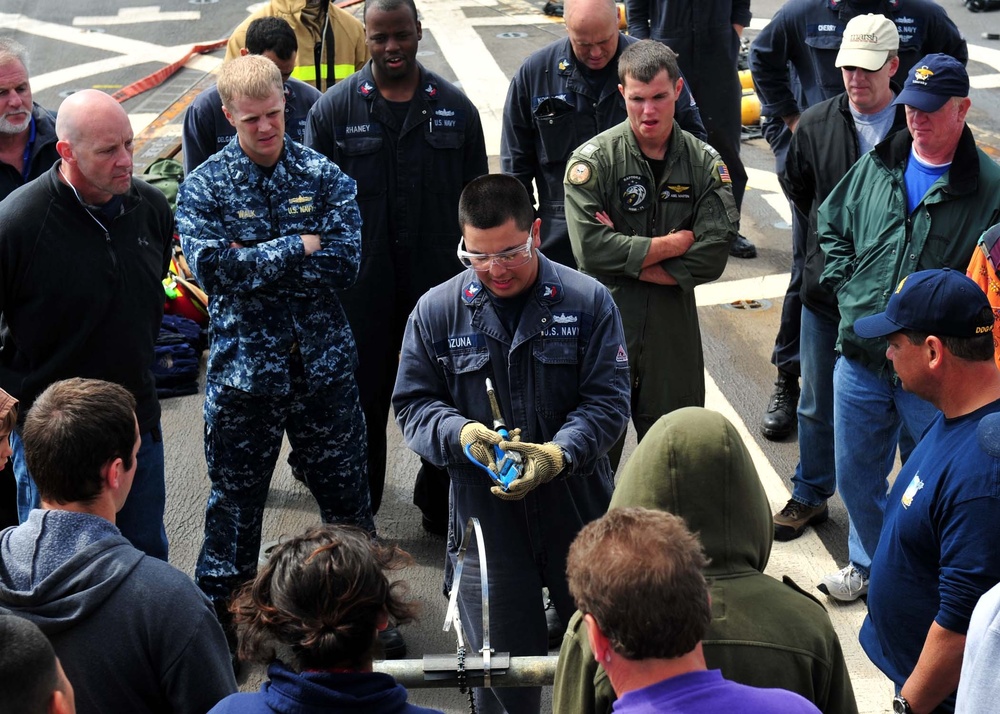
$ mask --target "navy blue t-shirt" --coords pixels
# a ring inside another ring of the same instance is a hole
[[[873,559],[868,597],[869,612],[858,638],[869,657],[896,685],[902,685],[913,671],[932,623],[965,635],[971,614],[980,596],[1000,581],[1000,548],[996,547],[1000,510],[1000,461],[984,453],[977,442],[977,425],[984,415],[1000,411],[1000,399],[962,417],[947,420],[940,414],[927,430],[902,469],[889,494],[879,543]]]

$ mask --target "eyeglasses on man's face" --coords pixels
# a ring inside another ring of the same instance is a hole
[[[495,264],[506,269],[517,268],[529,262],[532,256],[532,236],[530,231],[524,246],[492,254],[476,253],[469,252],[463,249],[464,238],[460,239],[457,251],[457,255],[461,263],[466,267],[471,267],[474,271],[484,272],[489,270]]]

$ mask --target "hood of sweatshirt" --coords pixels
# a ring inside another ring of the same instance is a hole
[[[674,411],[658,420],[637,447],[623,469],[609,507],[643,507],[667,511],[683,518],[690,530],[698,534],[711,561],[705,572],[708,577],[719,578],[763,571],[767,564],[773,539],[773,524],[770,506],[749,453],[734,426],[720,414],[703,408],[689,407]]]
[[[273,662],[268,669],[269,681],[262,686],[261,692],[267,704],[273,711],[285,714],[337,714],[344,712],[391,714],[406,711],[407,691],[388,675],[380,673],[326,672],[304,672],[298,675],[280,662]]]
[[[113,524],[97,516],[67,511],[35,509],[24,524],[0,532],[0,606],[31,620],[50,636],[68,629],[100,607],[128,576],[145,556],[125,539]]]

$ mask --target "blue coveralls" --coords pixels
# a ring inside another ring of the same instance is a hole
[[[547,632],[540,591],[546,585],[562,620],[567,623],[575,608],[564,577],[567,551],[580,528],[606,511],[614,484],[607,452],[625,431],[630,414],[629,371],[621,318],[610,294],[597,281],[539,255],[539,277],[525,303],[513,339],[498,316],[492,299],[471,269],[433,289],[419,301],[407,324],[393,401],[396,417],[409,447],[435,465],[447,468],[451,481],[448,557],[453,567],[468,517],[479,517],[483,529],[489,567],[491,647],[516,655],[546,655]],[[568,457],[565,472],[517,501],[502,501],[490,493],[491,480],[465,457],[459,442],[460,429],[471,420],[493,424],[484,379],[492,378],[507,426],[520,429],[523,442],[556,442]],[[482,621],[477,554],[469,551],[460,599],[463,626],[471,642],[470,653],[482,647]],[[539,688],[505,688],[479,693],[485,711],[538,712]]]
[[[386,463],[386,425],[406,318],[423,293],[462,270],[454,254],[461,234],[458,222],[458,201],[465,184],[489,171],[480,116],[468,97],[453,85],[421,66],[420,82],[401,125],[376,86],[370,63],[329,90],[308,114],[305,143],[331,159],[358,183],[358,200],[362,218],[362,260],[357,284],[340,295],[357,342],[360,364],[356,376],[368,429],[368,474],[373,510],[377,514],[384,486]],[[415,501],[432,521],[446,520],[447,475],[425,466],[418,475]]]
[[[196,582],[215,603],[228,598],[233,587],[255,574],[264,507],[283,432],[287,432],[304,479],[319,504],[322,521],[353,524],[374,532],[365,472],[365,427],[353,374],[357,361],[353,339],[336,292],[355,282],[360,254],[360,218],[355,198],[355,182],[325,158],[285,136],[285,149],[270,177],[244,154],[236,138],[184,180],[179,193],[177,223],[184,250],[195,274],[208,293],[212,341],[208,364],[205,410],[205,453],[212,486],[206,510],[205,539],[196,567]],[[320,234],[321,250],[305,257],[301,234]],[[234,240],[245,247],[229,247]]]
[[[965,64],[968,59],[967,43],[944,9],[932,0],[788,0],[753,41],[749,60],[755,86],[762,105],[763,133],[776,157],[776,173],[782,175],[791,135],[781,119],[845,92],[842,73],[835,63],[847,21],[858,15],[876,12],[894,20],[898,29],[900,66],[895,76],[905,78],[919,58],[931,53],[947,53]],[[801,310],[800,294],[808,218],[793,206],[793,261],[789,286],[784,298],[780,327],[771,361],[780,370],[799,376],[799,341]]]
[[[556,41],[529,56],[512,79],[505,104],[501,140],[501,165],[503,172],[511,174],[521,181],[530,196],[534,196],[533,180],[538,188],[537,204],[541,225],[542,251],[552,260],[576,268],[566,226],[563,183],[567,162],[572,152],[590,138],[627,120],[624,100],[619,91],[617,71],[613,70],[597,96],[578,68],[569,39]],[[683,129],[703,140],[708,138],[697,107],[686,83],[676,102],[676,120]],[[610,65],[615,68],[623,50],[638,40],[619,33],[618,49]]]

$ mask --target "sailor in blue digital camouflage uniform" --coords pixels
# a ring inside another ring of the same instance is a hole
[[[546,586],[563,622],[567,622],[575,609],[564,577],[568,547],[582,526],[606,512],[613,487],[613,474],[607,453],[626,429],[630,411],[629,368],[621,317],[609,291],[595,280],[538,254],[541,223],[521,182],[512,176],[496,174],[473,179],[462,193],[458,213],[464,236],[458,255],[468,270],[432,289],[419,300],[407,323],[392,406],[409,447],[438,468],[446,468],[451,481],[448,559],[454,567],[468,517],[477,516],[483,529],[488,561],[491,648],[515,656],[548,654],[548,636],[540,590]],[[490,449],[499,442],[486,389],[487,377],[493,382],[503,419],[511,429],[520,429],[519,441],[499,445],[524,455],[524,473],[504,491],[464,455],[466,445],[484,466],[495,460]],[[470,655],[482,648],[483,622],[478,559],[473,546],[465,560],[459,604]],[[476,690],[481,712],[538,713],[540,687]]]
[[[247,55],[222,66],[217,84],[227,115],[238,131],[236,138],[187,177],[180,188],[177,219],[182,245],[194,272],[210,296],[211,348],[208,365],[205,408],[205,454],[212,486],[206,510],[205,538],[196,568],[196,582],[215,605],[225,626],[224,608],[233,588],[255,574],[264,506],[283,435],[286,431],[305,481],[318,502],[323,522],[353,524],[374,532],[365,471],[366,430],[353,374],[357,360],[353,339],[336,292],[354,283],[360,262],[360,216],[355,199],[356,183],[326,158],[284,135],[284,95],[280,72],[273,62],[259,55]]]

